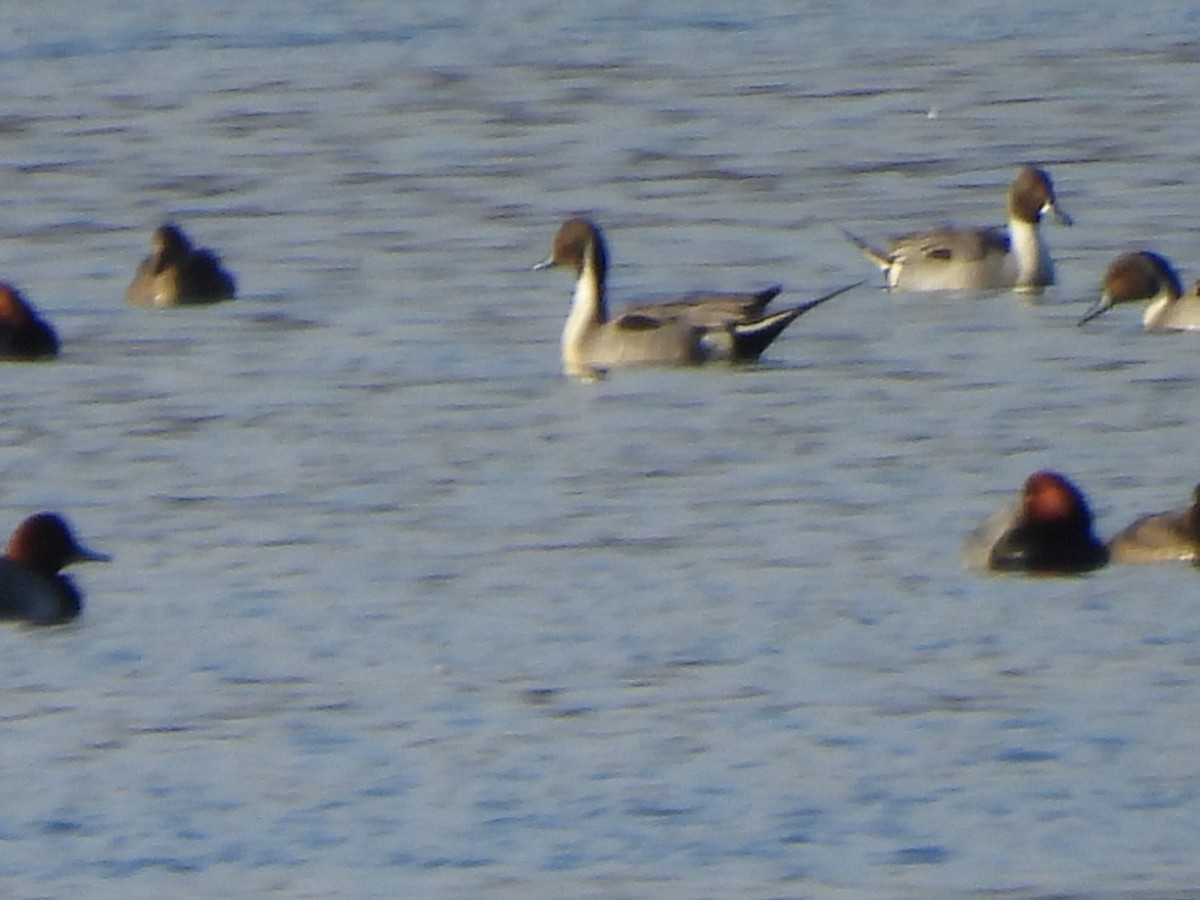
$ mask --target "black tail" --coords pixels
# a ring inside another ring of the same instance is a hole
[[[864,283],[861,281],[836,289],[824,295],[784,311],[770,315],[752,322],[730,326],[732,341],[731,359],[735,361],[756,361],[769,345],[798,317],[808,311]]]
[[[803,310],[794,308],[768,316],[750,323],[730,325],[732,341],[731,360],[737,362],[748,362],[757,360],[769,345],[800,315]]]

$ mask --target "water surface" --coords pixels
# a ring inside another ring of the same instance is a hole
[[[0,226],[0,274],[22,287],[61,331],[66,353],[55,364],[7,366],[0,387],[4,522],[41,508],[64,509],[88,542],[117,560],[78,572],[91,602],[75,626],[0,631],[6,729],[0,873],[13,896],[718,897],[1184,896],[1199,878],[1195,574],[1186,567],[1119,567],[1078,580],[985,579],[959,568],[961,538],[1038,467],[1060,467],[1090,492],[1106,535],[1142,512],[1182,505],[1197,480],[1193,336],[1145,336],[1132,309],[1075,327],[1110,257],[1130,246],[1153,246],[1195,278],[1195,12],[1098,6],[871,4],[556,4],[510,3],[100,5],[41,4],[8,11],[0,31],[0,160],[9,212]],[[783,286],[796,301],[865,276],[874,281],[801,319],[755,368],[621,373],[591,386],[560,377],[557,343],[571,288],[564,275],[531,272],[562,217],[583,212],[608,229],[616,301],[686,289]],[[1048,165],[1076,228],[1049,228],[1061,281],[1041,298],[888,296],[835,226],[874,237],[947,220],[998,222],[1007,181],[1026,160]],[[236,304],[158,314],[124,307],[121,295],[154,226],[169,216],[222,252],[243,286]]]

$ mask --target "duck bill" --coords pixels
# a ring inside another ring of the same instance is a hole
[[[113,558],[111,555],[80,546],[76,546],[70,562],[76,563],[85,562],[111,562]]]
[[[1111,308],[1112,303],[1106,296],[1099,299],[1080,319],[1076,324],[1081,326],[1092,320]]]
[[[1055,221],[1064,226],[1073,226],[1073,218],[1055,202],[1050,202],[1047,206],[1046,210],[1054,217]]]
[[[557,264],[553,257],[549,258],[536,264],[532,268],[533,271],[540,271],[552,268]]]

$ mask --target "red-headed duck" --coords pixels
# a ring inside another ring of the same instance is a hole
[[[127,302],[134,305],[160,308],[181,305],[209,304],[234,298],[236,288],[234,278],[222,265],[217,255],[209,249],[194,247],[181,228],[168,222],[156,229],[151,240],[151,254],[141,262],[126,295]]]
[[[699,294],[673,302],[636,307],[613,319],[609,316],[606,291],[608,251],[601,229],[589,219],[577,218],[566,221],[557,231],[549,258],[534,267],[538,270],[559,266],[572,270],[577,280],[573,304],[562,334],[561,346],[563,370],[570,375],[590,377],[614,367],[697,364],[717,360],[737,362],[757,360],[768,345],[798,316],[857,285],[850,285],[795,307],[772,314],[763,313],[766,306],[779,290],[775,288],[752,294]]]
[[[1028,477],[1016,506],[991,517],[969,537],[964,558],[968,565],[998,571],[1023,571],[1032,574],[1077,574],[1104,566],[1109,560],[1109,551],[1094,535],[1091,510],[1082,492],[1064,476],[1052,471],[1040,471]]]
[[[1200,556],[1200,485],[1193,490],[1190,506],[1186,509],[1163,512],[1140,517],[1114,537],[1109,544],[1112,561],[1124,563],[1142,563],[1168,561],[1196,561]]]
[[[62,568],[73,563],[89,561],[110,561],[110,556],[87,549],[80,544],[65,521],[56,513],[42,512],[26,518],[12,534],[0,563],[0,618],[21,620],[40,625],[60,624],[74,619],[82,609],[82,596],[71,580],[59,572]]]
[[[40,317],[16,288],[7,283],[0,282],[0,358],[15,360],[32,360],[57,356],[59,346],[58,339],[52,327]]]
[[[1143,328],[1149,331],[1200,330],[1200,295],[1195,285],[1185,293],[1178,275],[1169,261],[1159,254],[1147,251],[1137,251],[1120,254],[1109,266],[1104,277],[1101,297],[1078,322],[1081,326],[1117,304],[1149,301],[1143,314]]]
[[[946,226],[926,232],[902,235],[891,240],[887,251],[877,249],[849,232],[842,231],[867,257],[884,271],[888,289],[918,291],[994,289],[1010,287],[1022,291],[1035,291],[1054,282],[1053,262],[1040,233],[1039,225],[1044,214],[1052,213],[1061,224],[1072,225],[1072,220],[1058,205],[1052,181],[1043,169],[1028,165],[1021,168],[1009,187],[1007,198],[1008,229]]]

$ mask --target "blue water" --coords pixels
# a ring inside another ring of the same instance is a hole
[[[114,563],[77,571],[90,601],[82,620],[63,629],[2,629],[0,878],[9,896],[562,897],[1183,897],[1200,882],[1199,622],[1190,567],[1123,567],[1072,580],[989,579],[960,569],[961,539],[1039,467],[1061,468],[1091,494],[1104,535],[1143,512],[1183,505],[1196,481],[1195,336],[1146,336],[1133,309],[1074,327],[1111,257],[1129,246],[1153,246],[1195,279],[1197,12],[1190,7],[1124,9],[1112,4],[769,4],[513,3],[19,5],[0,23],[0,269],[58,326],[66,351],[54,364],[6,366],[0,388],[1,520],[58,508]],[[608,229],[615,300],[693,289],[784,286],[795,301],[866,276],[873,282],[803,317],[752,369],[626,372],[587,386],[560,377],[557,341],[571,293],[566,276],[532,272],[562,218],[584,212]],[[1029,160],[1048,166],[1076,227],[1047,229],[1061,281],[1041,298],[888,296],[836,226],[874,237],[938,221],[996,222],[1015,167]],[[236,304],[156,313],[124,307],[121,296],[154,226],[169,216],[224,255],[243,289]]]

